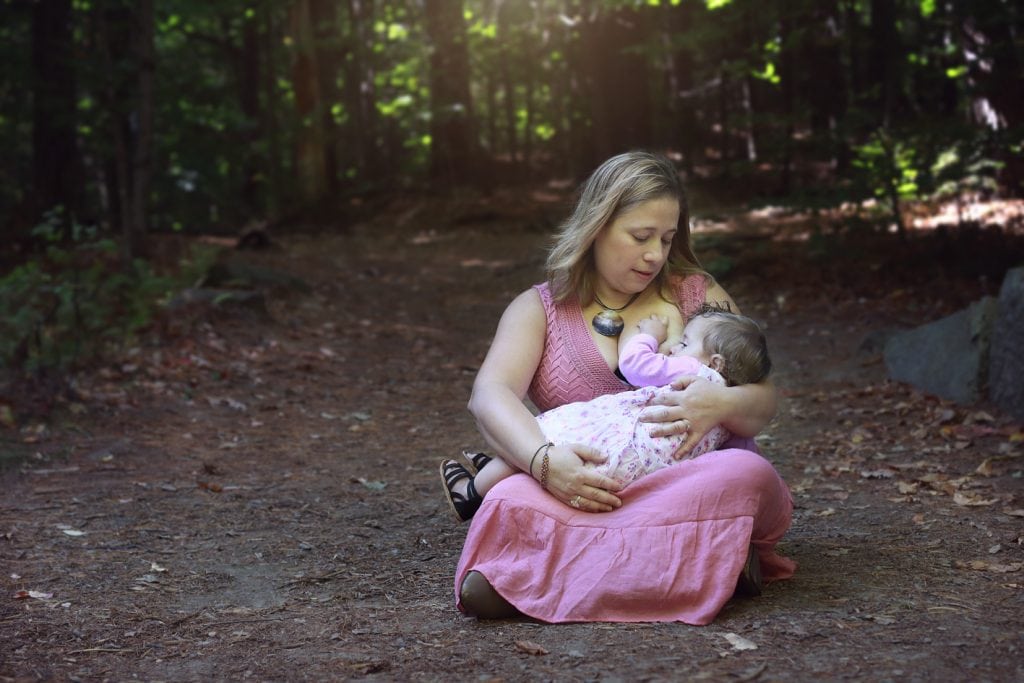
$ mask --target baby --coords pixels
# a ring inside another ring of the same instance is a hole
[[[688,320],[679,341],[664,355],[657,350],[667,337],[667,319],[653,315],[637,324],[638,331],[620,347],[619,369],[626,381],[641,388],[557,407],[536,417],[548,441],[557,444],[581,444],[595,448],[608,457],[602,464],[586,463],[625,486],[652,472],[685,458],[691,458],[718,449],[731,435],[721,426],[715,426],[688,451],[680,451],[687,435],[653,437],[650,432],[656,425],[638,422],[639,415],[657,393],[671,391],[672,380],[684,375],[695,375],[720,384],[735,385],[760,382],[772,370],[765,337],[757,323],[747,317],[707,306]],[[472,462],[484,476],[474,485],[475,477],[467,483],[467,493],[475,493],[476,506],[466,506],[466,496],[454,489],[457,482],[470,476],[467,470],[453,461],[443,462],[441,472],[449,502],[457,517],[464,521],[472,516],[481,499],[495,483],[519,471],[498,460],[477,453]]]

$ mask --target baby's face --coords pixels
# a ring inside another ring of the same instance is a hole
[[[703,342],[706,329],[713,322],[705,317],[698,316],[690,320],[684,328],[680,340],[670,348],[668,356],[692,356],[706,365],[711,356],[705,351]]]

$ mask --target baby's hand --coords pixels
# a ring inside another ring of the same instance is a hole
[[[651,335],[655,338],[660,345],[667,338],[668,322],[667,317],[654,314],[640,321],[637,326],[639,332]]]

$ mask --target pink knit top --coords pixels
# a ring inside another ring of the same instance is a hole
[[[547,318],[547,330],[543,355],[527,395],[541,412],[569,403],[589,400],[598,396],[625,391],[631,388],[629,384],[619,379],[607,365],[590,334],[578,300],[575,296],[559,304],[554,304],[548,283],[534,285],[541,298]],[[705,301],[707,280],[701,275],[692,275],[684,278],[673,279],[672,283],[679,309],[684,319],[695,313]]]

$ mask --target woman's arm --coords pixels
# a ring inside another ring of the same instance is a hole
[[[543,306],[536,291],[528,290],[512,301],[503,314],[491,345],[474,381],[468,408],[473,415],[481,432],[500,457],[514,467],[526,471],[532,454],[545,439],[534,417],[523,402],[530,384],[540,363],[546,330],[546,321]]]
[[[468,407],[476,420],[480,432],[500,457],[507,463],[529,473],[531,458],[547,440],[534,417],[523,402],[541,360],[546,332],[546,317],[542,303],[536,290],[528,290],[512,301],[501,318],[494,339],[475,380]],[[557,446],[549,449],[548,491],[565,503],[578,494],[586,503],[582,508],[594,511],[607,511],[622,504],[611,492],[620,488],[613,480],[583,466],[583,460],[603,461],[603,455],[582,447]],[[542,458],[537,458],[531,475],[540,480]]]

